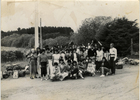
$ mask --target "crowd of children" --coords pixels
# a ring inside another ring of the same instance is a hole
[[[113,66],[115,60],[113,62],[113,63],[111,62],[112,65],[110,65],[110,55],[113,55],[113,54],[110,54],[109,49],[108,51],[103,48],[105,47],[100,46],[88,44],[88,46],[87,47],[83,45],[81,46],[77,46],[73,44],[67,48],[58,46],[58,45],[52,48],[47,47],[43,49],[37,48],[36,53],[35,50],[31,50],[32,52],[26,56],[29,58],[30,58],[30,78],[32,79],[37,77],[37,74],[40,78],[41,76],[41,80],[47,80],[49,79],[53,81],[59,80],[62,81],[66,79],[75,79],[79,78],[84,79],[85,76],[93,76],[93,77],[97,74],[95,73],[99,73],[102,75],[99,77],[103,77],[106,75],[111,74],[115,74],[111,69],[115,70],[114,69],[114,64]],[[116,52],[114,50],[114,55],[116,54]],[[114,56],[114,58],[114,59],[115,59],[116,56]],[[111,47],[111,49],[113,48],[115,47]]]

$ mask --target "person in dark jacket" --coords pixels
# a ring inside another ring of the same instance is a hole
[[[92,46],[91,45],[91,49],[88,50],[88,57],[92,59],[96,58],[97,53],[96,52],[95,48]]]

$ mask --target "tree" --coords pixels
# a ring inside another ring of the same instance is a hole
[[[127,18],[123,17],[121,18],[116,18],[112,21],[108,23],[106,23],[106,24],[102,29],[100,33],[98,34],[98,38],[103,44],[106,48],[109,48],[109,45],[112,41],[115,45],[115,46],[118,50],[118,54],[122,55],[120,56],[126,56],[124,55],[130,54],[130,48],[129,48],[131,44],[131,37],[132,39],[133,37],[134,43],[138,43],[139,41],[139,28],[137,27],[138,23],[137,25],[136,20],[134,21],[129,21]]]
[[[77,39],[77,44],[83,44],[87,45],[87,43],[91,42],[91,41],[96,39],[97,37],[98,39],[98,35],[96,34],[100,33],[100,29],[101,31],[102,29],[106,23],[110,22],[112,20],[111,17],[102,16],[98,16],[93,19],[94,18],[88,18],[84,20],[81,26],[78,30],[78,35],[77,33],[76,37],[78,40]]]
[[[17,30],[20,31],[21,30],[19,26]]]

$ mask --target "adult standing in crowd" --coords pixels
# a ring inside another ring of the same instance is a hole
[[[40,66],[39,57],[41,53],[41,49],[39,47],[36,49],[37,53],[37,71],[39,79],[41,76],[41,71]]]
[[[88,51],[88,57],[92,59],[95,59],[97,54],[95,49],[91,44],[91,47]]]
[[[30,67],[30,78],[32,79],[36,78],[37,66],[37,55],[35,51],[35,49],[31,49],[31,53],[26,57],[30,59],[29,63]]]
[[[53,66],[55,62],[59,63],[60,55],[57,48],[56,50],[55,48],[55,54],[52,55],[52,64]]]
[[[118,49],[114,48],[114,43],[112,43],[111,42],[109,51],[110,55],[110,62],[111,74],[114,75],[115,75],[115,61],[117,58],[117,50]]]
[[[41,66],[41,82],[43,79],[47,80],[46,76],[47,72],[48,62],[48,58],[46,54],[45,53],[45,49],[40,50],[42,51],[42,52],[39,57],[39,62]]]
[[[100,67],[101,67],[103,55],[103,50],[102,52],[101,47],[98,47],[98,50],[95,52],[97,52],[96,63],[96,70],[99,71]]]
[[[72,61],[74,61],[78,62],[78,56],[76,52],[76,49],[73,49],[72,56]]]

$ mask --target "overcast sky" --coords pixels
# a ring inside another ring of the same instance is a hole
[[[47,1],[37,0],[40,1],[36,4],[35,2],[36,0],[21,0],[15,1],[17,0],[10,1],[2,0],[1,3],[1,30],[6,31],[13,30],[17,30],[18,27],[23,28],[35,27],[35,7],[37,8],[38,12],[38,21],[40,17],[41,19],[42,17],[42,26],[63,26],[70,27],[75,31],[79,28],[85,18],[88,18],[98,16],[110,16],[113,18],[117,17],[121,17],[125,16],[126,17],[130,20],[133,20],[138,19],[138,23],[139,21],[139,1],[137,0],[127,0],[123,1],[111,0],[113,1],[105,0],[107,1],[101,0],[96,0],[89,1],[85,0],[75,1],[65,1],[67,0],[59,1],[53,1],[45,0]],[[38,3],[38,6],[35,5],[37,5]]]

